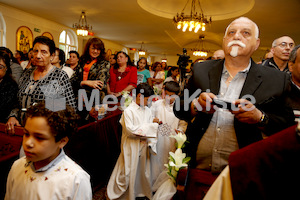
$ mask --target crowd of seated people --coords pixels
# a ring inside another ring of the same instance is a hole
[[[184,102],[182,97],[179,111],[174,108],[176,119],[185,120],[188,124],[186,134],[190,142],[187,146],[186,151],[192,158],[190,166],[201,170],[208,171],[215,175],[220,173],[228,163],[228,158],[231,153],[241,148],[260,140],[294,124],[295,116],[292,111],[299,116],[300,83],[299,48],[290,37],[284,36],[274,40],[271,50],[273,57],[266,60],[260,64],[255,63],[251,58],[252,54],[258,47],[260,43],[257,24],[247,18],[242,17],[235,20],[227,27],[224,37],[222,55],[216,56],[205,61],[193,64],[193,71],[187,71],[189,80],[184,83],[184,88],[188,89],[191,95],[199,89],[202,91],[188,105],[188,110],[184,109]],[[55,46],[54,41],[44,36],[38,36],[34,40],[32,49],[28,52],[27,62],[24,58],[17,60],[9,49],[5,47],[0,47],[0,122],[6,123],[6,132],[13,135],[15,126],[24,126],[26,110],[40,102],[46,101],[46,106],[55,109],[64,103],[76,109],[81,93],[77,91],[84,91],[85,97],[84,102],[87,103],[91,98],[95,98],[93,91],[97,90],[101,104],[106,95],[111,95],[119,100],[125,92],[131,92],[139,86],[165,98],[165,84],[170,83],[180,87],[180,68],[176,66],[168,66],[166,62],[156,62],[149,66],[146,58],[142,57],[134,64],[129,55],[123,51],[119,51],[107,57],[103,41],[97,37],[93,37],[88,40],[81,56],[76,50],[68,51],[69,59],[65,62],[65,52]],[[235,106],[238,110],[218,109],[211,104],[216,98],[229,102]],[[82,121],[89,120],[91,114],[87,108],[83,112],[77,110]],[[256,104],[242,97],[248,93],[256,98]],[[251,32],[247,36],[241,31],[243,27]],[[144,107],[138,104],[133,109],[138,109]],[[158,122],[147,119],[150,124]],[[157,124],[153,125],[157,131]],[[144,196],[151,197],[150,193]],[[124,128],[128,122],[123,123]],[[215,52],[221,53],[221,49]],[[176,95],[181,93],[176,91]],[[248,110],[251,107],[255,109]]]

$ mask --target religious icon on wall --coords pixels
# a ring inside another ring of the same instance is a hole
[[[45,36],[51,39],[52,41],[53,39],[53,38],[52,34],[48,32],[45,32],[41,35],[44,36]]]
[[[109,57],[113,54],[112,53],[111,49],[109,49],[106,51],[106,55],[105,58],[108,62],[109,61]]]
[[[16,38],[17,47],[16,49],[23,52],[24,53],[28,53],[29,49],[32,48],[33,39],[33,35],[31,30],[27,27],[26,26],[22,26],[18,28],[17,31],[16,35],[17,39]]]

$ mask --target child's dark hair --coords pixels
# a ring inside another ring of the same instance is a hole
[[[70,137],[73,133],[77,131],[79,116],[76,113],[73,107],[66,105],[66,109],[54,112],[46,108],[44,102],[42,102],[30,107],[27,111],[26,115],[26,120],[28,119],[27,118],[40,117],[45,117],[51,129],[52,134],[54,135],[55,139],[56,142],[60,141],[62,138],[67,137],[71,138]]]
[[[148,66],[147,59],[145,57],[141,57],[138,61],[137,64],[137,68],[139,68],[139,63],[141,60],[145,60],[146,63],[145,68],[145,69],[149,69],[149,64]]]
[[[136,89],[136,95],[140,94],[140,92],[143,96],[144,94],[144,97],[148,97],[155,94],[154,93],[154,92],[151,86],[147,83],[142,83],[138,85]],[[143,91],[143,92],[141,91],[142,89]]]
[[[179,67],[175,66],[171,66],[171,67],[168,71],[167,76],[168,77],[172,75],[172,71],[174,71],[178,69],[179,71]],[[170,67],[170,66],[169,66],[169,67]]]
[[[178,83],[174,81],[169,81],[164,83],[164,88],[166,91],[173,92],[177,95],[177,93],[178,95],[180,91],[180,87]]]

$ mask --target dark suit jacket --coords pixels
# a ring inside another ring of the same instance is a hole
[[[290,83],[288,74],[274,69],[258,65],[251,60],[251,66],[246,79],[240,95],[240,98],[246,94],[253,95],[256,100],[255,106],[266,113],[269,118],[268,124],[265,128],[264,134],[270,135],[294,124],[294,116],[291,108],[286,106],[286,97],[288,89]],[[217,95],[219,93],[220,83],[224,61],[224,60],[213,60],[195,64],[193,70],[193,75],[190,79],[188,87],[190,95],[199,88],[204,92],[208,89],[213,93]],[[192,158],[191,165],[195,165],[195,159],[198,143],[208,127],[212,117],[212,114],[207,114],[203,112],[199,112],[193,121],[189,123],[186,133],[190,143],[187,147],[187,152]],[[241,148],[262,139],[261,131],[256,124],[248,124],[240,122],[235,118],[234,123],[239,148]],[[181,109],[178,111],[174,108],[175,115],[180,119],[191,120],[192,118],[190,110],[186,111],[183,110],[183,100],[181,100]]]

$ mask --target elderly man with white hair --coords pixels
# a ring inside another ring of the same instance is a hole
[[[186,134],[190,143],[187,146],[187,152],[191,158],[191,167],[212,172],[217,174],[221,172],[228,163],[228,157],[232,152],[262,139],[263,135],[271,135],[287,127],[291,126],[294,122],[294,116],[291,108],[288,107],[285,100],[287,91],[290,84],[289,75],[266,67],[262,67],[256,64],[251,58],[252,54],[256,51],[260,44],[258,25],[246,17],[241,17],[232,21],[226,29],[223,41],[223,49],[225,53],[225,59],[221,60],[212,60],[195,64],[193,75],[190,80],[188,88],[190,96],[180,101],[180,110],[174,106],[175,115],[180,119],[191,120],[187,129]],[[195,98],[192,102],[187,100],[191,100],[192,96]]]

